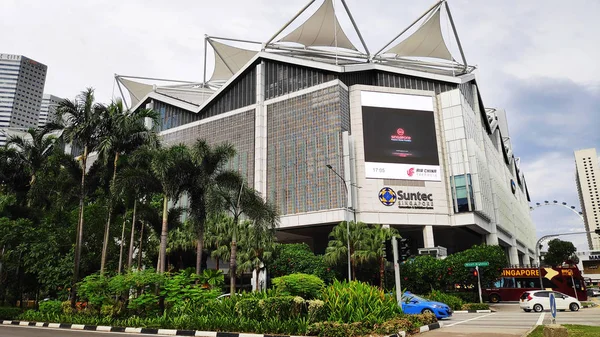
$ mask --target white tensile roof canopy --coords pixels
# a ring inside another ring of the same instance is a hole
[[[259,52],[257,51],[250,50],[232,46],[218,42],[213,39],[208,39],[208,43],[213,47],[215,63],[214,70],[212,75],[210,81],[218,81],[227,80],[233,76],[236,73]]]
[[[277,41],[280,42],[292,42],[301,44],[307,47],[332,47],[343,48],[357,51],[358,50],[349,39],[342,28],[335,14],[333,0],[325,0],[323,3],[311,17],[290,33]]]
[[[475,69],[467,64],[451,15],[447,0],[438,1],[379,51],[371,54],[357,26],[345,0],[322,0],[318,8],[305,20],[286,33],[288,27],[318,1],[310,0],[308,4],[303,8],[265,43],[227,38],[205,36],[204,77],[202,83],[175,81],[178,85],[159,86],[133,81],[131,76],[116,76],[117,82],[123,85],[129,92],[131,106],[135,106],[148,95],[153,92],[159,93],[197,105],[203,101],[205,96],[212,93],[245,68],[250,61],[260,52],[314,60],[320,62],[339,65],[375,63],[421,71],[455,75],[467,73]],[[461,55],[462,62],[456,61],[444,39],[441,22],[443,7],[451,25],[452,31]],[[362,51],[357,48],[342,27],[338,19],[340,8],[347,15],[362,46]],[[206,55],[209,44],[214,51],[214,70],[207,82]],[[239,47],[240,43],[258,46],[254,50]],[[397,42],[405,33],[412,29],[412,33]],[[235,46],[227,42],[231,41],[237,42]]]
[[[398,56],[413,57],[421,57],[445,59],[451,61],[455,61],[443,39],[441,28],[440,15],[441,8],[439,6],[434,12],[415,32],[399,43],[385,51],[385,53],[392,53]]]

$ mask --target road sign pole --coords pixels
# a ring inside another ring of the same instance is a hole
[[[480,303],[483,303],[482,298],[482,292],[480,278],[479,266],[474,267],[476,268],[478,280],[478,290]]]
[[[392,241],[393,259],[394,265],[395,283],[396,295],[397,302],[400,306],[401,305],[402,295],[401,281],[401,277],[399,265],[399,261],[398,246],[397,239],[395,236],[392,237]]]
[[[555,324],[556,322],[555,318],[556,318],[557,309],[556,306],[555,294],[552,292],[550,292],[549,296],[550,304],[550,308],[552,316],[552,324]]]

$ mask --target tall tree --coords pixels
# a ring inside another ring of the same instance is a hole
[[[19,161],[29,176],[29,188],[31,192],[37,180],[38,173],[46,164],[49,158],[53,153],[53,149],[56,143],[57,138],[49,133],[53,130],[49,128],[43,128],[39,129],[33,128],[29,128],[26,135],[16,135],[10,136],[6,144],[7,147],[13,147],[17,150],[15,154],[19,157]],[[31,207],[32,196],[29,196],[27,204]]]
[[[379,265],[380,287],[382,289],[384,288],[385,272],[385,241],[389,240],[394,236],[399,236],[397,230],[390,228],[384,228],[380,225],[375,225],[368,229],[367,229],[363,240],[360,249],[355,252],[358,263],[366,263],[375,262]]]
[[[81,253],[81,249],[83,238],[84,214],[85,186],[85,182],[87,162],[89,152],[94,149],[98,142],[98,129],[100,121],[100,113],[105,107],[95,102],[94,89],[88,88],[74,100],[65,99],[59,102],[56,110],[57,114],[57,120],[65,125],[61,136],[66,140],[71,143],[82,147],[81,164],[82,169],[80,189],[79,212],[79,218],[76,233],[74,268],[71,290],[71,306],[75,308],[76,300],[76,284],[79,279],[79,272]]]
[[[229,259],[230,251],[231,233],[230,229],[234,220],[230,217],[222,213],[218,213],[216,214],[211,214],[208,219],[205,234],[205,241],[211,252],[211,256],[216,262],[216,270],[220,269],[220,262],[221,260],[225,261]]]
[[[565,262],[573,259],[575,255],[576,249],[572,242],[564,241],[558,239],[554,239],[548,242],[548,250],[546,254],[543,259],[545,264],[552,266],[557,266],[561,265]]]
[[[134,249],[135,234],[135,230],[138,219],[138,208],[145,200],[149,200],[154,193],[160,193],[160,183],[152,173],[150,169],[154,148],[149,146],[142,146],[131,153],[128,157],[128,164],[118,174],[116,181],[117,189],[124,195],[130,195],[133,200],[133,205],[131,229],[128,254],[127,269],[130,270],[132,266]],[[139,228],[143,228],[142,224]]]
[[[234,148],[229,144],[222,144],[212,148],[207,142],[199,138],[191,149],[191,161],[189,180],[186,184],[186,189],[190,200],[189,211],[192,223],[194,226],[196,234],[196,274],[201,275],[201,264],[204,245],[204,235],[209,205],[209,200],[214,193],[216,186],[226,172],[224,168],[227,163],[235,154]]]
[[[255,287],[257,291],[261,289],[259,279],[260,269],[265,267],[266,263],[272,259],[275,248],[275,227],[268,224],[264,226],[256,225],[256,221],[246,221],[246,225],[241,227],[240,239],[242,250],[240,256],[241,263],[240,267],[245,270],[253,270],[256,274],[255,283]]]
[[[326,249],[325,258],[326,262],[333,264],[340,264],[347,261],[348,251],[348,239],[350,242],[350,261],[352,272],[352,279],[356,279],[357,256],[357,252],[364,248],[368,234],[368,227],[365,223],[351,221],[349,224],[349,236],[348,233],[346,222],[344,221],[335,226],[329,236],[330,240]]]
[[[231,228],[230,259],[230,293],[236,293],[237,251],[237,244],[241,217],[244,216],[254,222],[254,226],[258,226],[262,228],[270,228],[278,226],[279,216],[276,208],[272,203],[265,201],[259,193],[253,189],[247,186],[243,179],[239,174],[232,172],[226,172],[217,178],[217,196],[213,201],[218,204],[214,209],[220,209],[230,213],[233,219],[233,223]]]
[[[166,269],[166,254],[168,234],[168,204],[169,200],[177,200],[182,192],[187,175],[190,171],[189,167],[186,168],[189,162],[189,150],[183,145],[176,145],[168,148],[158,148],[154,150],[150,165],[150,169],[160,184],[160,188],[163,201],[162,214],[162,225],[161,227],[158,272],[163,273]]]
[[[158,139],[155,130],[146,128],[145,123],[146,119],[149,118],[155,121],[159,118],[154,111],[143,109],[132,112],[124,110],[123,103],[121,100],[117,100],[104,109],[101,118],[98,148],[99,156],[106,164],[111,157],[113,164],[113,169],[110,192],[111,195],[104,235],[101,261],[100,274],[104,273],[107,256],[110,228],[115,203],[117,194],[115,190],[115,181],[117,174],[118,163],[120,156],[127,154],[139,147],[146,144],[155,148],[158,144]]]

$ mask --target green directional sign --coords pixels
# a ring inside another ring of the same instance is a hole
[[[466,267],[484,267],[489,266],[489,262],[470,262],[463,265]]]

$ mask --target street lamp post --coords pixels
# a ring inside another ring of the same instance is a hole
[[[349,196],[347,184],[346,180],[330,165],[328,164],[325,166],[334,173],[342,180],[344,187],[346,198],[346,208],[344,214],[344,218],[346,223],[347,235],[347,247],[348,279],[350,281],[352,280],[351,273],[351,263],[350,240],[350,229],[349,222],[347,219],[347,214],[350,208],[349,203]]]
[[[537,241],[536,246],[536,257],[538,260],[538,271],[540,283],[540,289],[544,289],[542,277],[541,272],[541,263],[540,248],[540,244],[543,240],[554,237],[570,235],[586,234],[593,233],[600,235],[600,229],[598,229],[594,231],[586,231],[567,233],[562,233],[547,235],[542,237]]]

